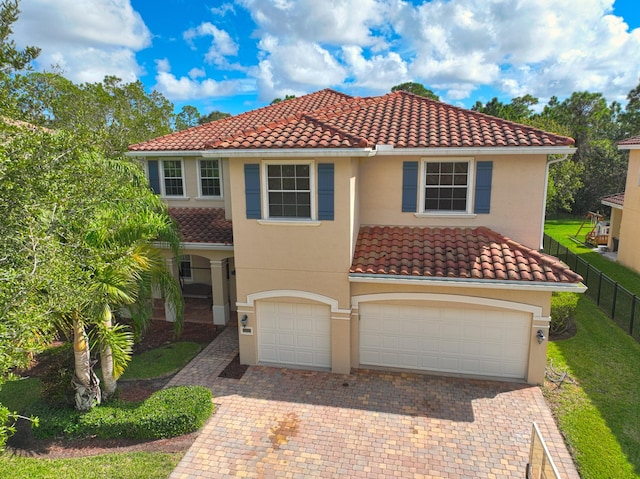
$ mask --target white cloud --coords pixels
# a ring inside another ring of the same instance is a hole
[[[288,94],[302,94],[312,90],[334,85],[339,85],[345,78],[347,73],[345,69],[330,52],[316,43],[302,42],[282,42],[272,36],[265,36],[258,44],[264,56],[252,73],[257,77],[260,97],[264,100],[268,100]]]
[[[80,82],[92,82],[101,81],[105,75],[116,75],[126,81],[135,81],[142,71],[135,58],[135,52],[150,45],[151,35],[140,15],[131,8],[129,0],[57,0],[53,2],[49,0],[29,0],[20,3],[21,14],[14,26],[14,37],[18,46],[33,45],[41,47],[42,51],[36,63],[39,68],[47,69],[54,65],[59,65],[67,78]]]
[[[197,77],[198,73],[194,75],[178,77],[171,73],[171,68],[168,59],[156,60],[156,89],[167,97],[170,101],[178,101],[204,99],[206,98],[230,96],[247,90],[246,82],[241,80],[230,80],[216,81],[212,79],[206,79],[202,81],[198,81]]]
[[[342,49],[344,61],[350,73],[353,77],[353,86],[365,88],[380,92],[386,92],[390,91],[391,87],[409,80],[407,64],[396,52],[388,52],[384,55],[380,54],[365,58],[362,48],[357,46],[347,46]]]
[[[238,45],[227,32],[218,28],[210,22],[204,22],[197,27],[187,30],[182,37],[195,49],[193,40],[197,38],[210,36],[212,39],[209,49],[205,55],[205,59],[208,63],[216,65],[224,68],[228,66],[227,56],[237,56],[238,52]]]

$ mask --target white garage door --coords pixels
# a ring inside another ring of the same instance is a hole
[[[361,303],[360,308],[360,364],[367,365],[510,378],[524,378],[527,366],[530,325],[530,315],[522,312],[439,307],[421,307],[376,303]]]
[[[328,368],[331,366],[330,306],[316,304],[263,302],[257,302],[258,345],[260,362],[300,366]]]

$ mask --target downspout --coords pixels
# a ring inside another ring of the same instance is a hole
[[[549,179],[549,175],[550,165],[566,160],[569,154],[564,154],[561,158],[555,159],[548,159],[546,164],[545,179],[544,193],[543,197],[542,210],[542,215],[540,241],[540,245],[539,249],[542,250],[544,246],[543,244],[544,240],[544,228],[546,216],[546,205],[548,189]]]

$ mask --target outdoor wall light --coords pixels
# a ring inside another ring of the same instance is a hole
[[[242,327],[246,327],[248,322],[248,317],[246,314],[242,316],[241,321]]]
[[[546,338],[542,330],[540,329],[539,329],[536,336],[539,344],[541,344]]]

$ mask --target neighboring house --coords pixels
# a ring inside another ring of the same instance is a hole
[[[618,145],[619,150],[629,150],[629,159],[625,192],[608,196],[602,199],[603,204],[611,207],[610,229],[611,233],[608,247],[613,251],[617,251],[617,259],[621,264],[640,272],[640,251],[638,238],[640,237],[640,135],[621,141]]]
[[[152,187],[166,199],[185,236],[185,254],[210,260],[215,322],[237,306],[238,317],[247,319],[247,327],[239,326],[241,363],[329,369],[343,374],[366,366],[543,382],[552,291],[585,291],[580,278],[557,259],[538,253],[543,228],[547,167],[553,156],[575,152],[572,139],[402,92],[360,99],[327,89],[311,94],[131,146],[129,155],[144,158]]]

